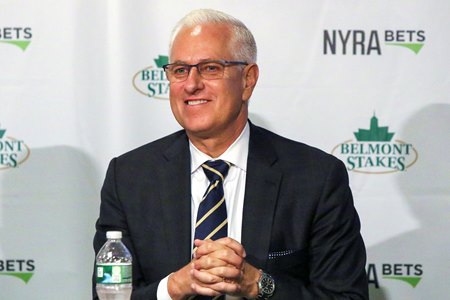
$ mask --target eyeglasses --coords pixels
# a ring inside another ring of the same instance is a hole
[[[237,65],[248,65],[248,62],[237,61],[215,60],[208,61],[204,61],[197,64],[189,64],[177,63],[167,64],[162,66],[166,74],[167,78],[170,82],[181,82],[187,79],[192,68],[196,67],[201,77],[207,80],[219,79],[223,78],[225,67]]]

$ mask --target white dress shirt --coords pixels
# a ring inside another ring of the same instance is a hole
[[[191,243],[193,246],[193,240],[197,215],[198,207],[205,192],[209,184],[209,181],[204,172],[201,166],[205,161],[221,159],[231,163],[231,167],[223,183],[224,189],[224,193],[227,211],[228,225],[228,236],[241,243],[242,222],[247,164],[250,131],[248,122],[241,134],[227,150],[217,158],[213,158],[198,150],[189,140],[191,163]],[[158,300],[169,300],[171,299],[168,293],[167,286],[168,276],[159,282],[157,296]],[[239,297],[227,296],[226,300],[240,299]]]

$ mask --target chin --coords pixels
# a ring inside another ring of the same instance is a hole
[[[209,126],[186,126],[188,127],[184,127],[187,133],[193,136],[203,138],[208,138],[211,132],[212,132],[212,128]]]
[[[209,121],[211,120],[206,120],[202,119],[204,120],[187,120],[184,124],[183,128],[184,128],[188,131],[195,133],[196,132],[202,132],[211,130],[213,128],[213,124]]]

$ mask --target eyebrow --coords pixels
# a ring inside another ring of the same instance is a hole
[[[202,59],[197,62],[196,64],[208,61],[218,61],[222,59],[205,58],[207,59]],[[184,64],[191,65],[188,62],[180,60],[178,60],[171,63],[172,64]]]

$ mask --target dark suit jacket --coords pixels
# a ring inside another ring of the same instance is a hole
[[[272,299],[276,300],[305,299],[368,299],[367,284],[365,270],[365,248],[360,233],[360,222],[354,207],[345,166],[336,158],[317,149],[284,138],[251,124],[242,231],[242,243],[246,251],[248,262],[272,275],[276,281],[276,291]],[[94,243],[96,254],[105,241],[105,232],[109,230],[122,230],[124,237],[124,242],[133,254],[133,280],[134,288],[132,299],[156,299],[157,285],[162,278],[184,266],[190,261],[191,249],[191,208],[190,157],[188,139],[183,130],[129,152],[111,161],[101,193],[102,200]]]

